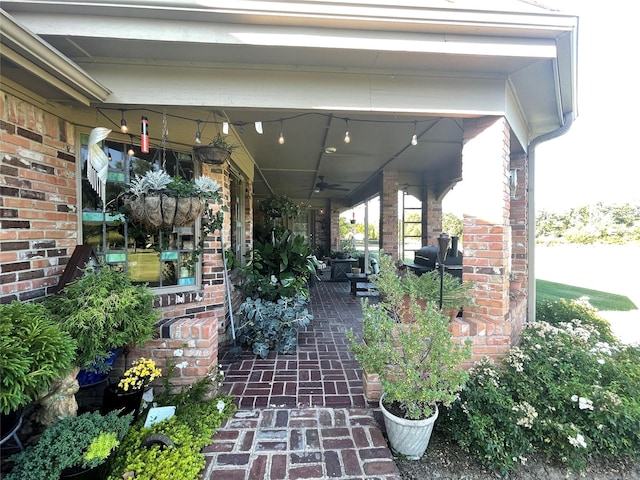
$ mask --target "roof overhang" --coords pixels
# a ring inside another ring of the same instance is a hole
[[[48,44],[25,28],[0,8],[0,50],[2,74],[4,78],[9,78],[17,84],[35,85],[37,90],[51,98],[66,101],[73,101],[88,105],[95,101],[104,101],[110,93],[108,89],[87,74],[77,65]]]

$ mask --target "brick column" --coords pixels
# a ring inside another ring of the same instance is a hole
[[[443,215],[442,208],[442,200],[437,198],[434,191],[432,189],[426,188],[422,201],[422,246],[433,245],[437,245],[437,238],[442,232],[442,219]]]
[[[466,203],[463,216],[464,248],[464,279],[476,282],[477,287],[474,293],[476,306],[465,309],[464,320],[469,326],[469,333],[473,340],[473,361],[485,355],[499,356],[510,346],[512,326],[509,317],[508,275],[511,246],[511,229],[509,223],[509,165],[510,131],[505,119],[501,117],[486,117],[477,119],[468,119],[464,121],[463,170]]]
[[[382,176],[380,199],[380,245],[385,254],[391,255],[394,260],[398,260],[398,197],[399,181],[397,172],[383,171]]]

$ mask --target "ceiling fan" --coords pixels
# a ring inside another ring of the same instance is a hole
[[[318,177],[320,181],[315,185],[315,191],[317,192],[321,192],[327,190],[332,190],[349,191],[349,189],[343,187],[342,188],[340,184],[331,184],[324,181],[325,176],[320,176]]]

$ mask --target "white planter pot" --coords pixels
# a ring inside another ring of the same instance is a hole
[[[383,405],[384,393],[380,400],[380,408],[383,414],[387,434],[391,448],[397,453],[405,456],[409,459],[414,460],[420,459],[426,450],[431,436],[434,424],[438,416],[438,410],[436,405],[435,412],[431,417],[421,420],[414,420],[397,417],[389,412]]]

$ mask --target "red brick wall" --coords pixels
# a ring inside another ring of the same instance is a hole
[[[8,303],[14,300],[32,300],[46,296],[56,284],[77,242],[77,211],[75,169],[75,129],[72,124],[18,98],[0,90],[0,303]]]
[[[45,297],[55,287],[78,241],[78,226],[76,184],[76,131],[73,124],[13,95],[0,91],[0,302],[7,303],[16,300],[30,300]],[[217,233],[206,239],[205,245],[202,289],[190,292],[158,295],[154,304],[163,316],[158,329],[158,338],[130,352],[129,361],[141,356],[153,358],[162,368],[170,357],[178,366],[175,384],[188,384],[203,376],[218,362],[218,321],[223,322],[227,314],[220,237]],[[204,166],[203,173],[212,177],[222,186],[223,197],[229,201],[229,176],[226,164],[222,167]],[[229,236],[229,217],[225,221],[225,239]],[[251,235],[248,229],[246,243],[251,245]],[[124,366],[121,360],[114,374]]]

